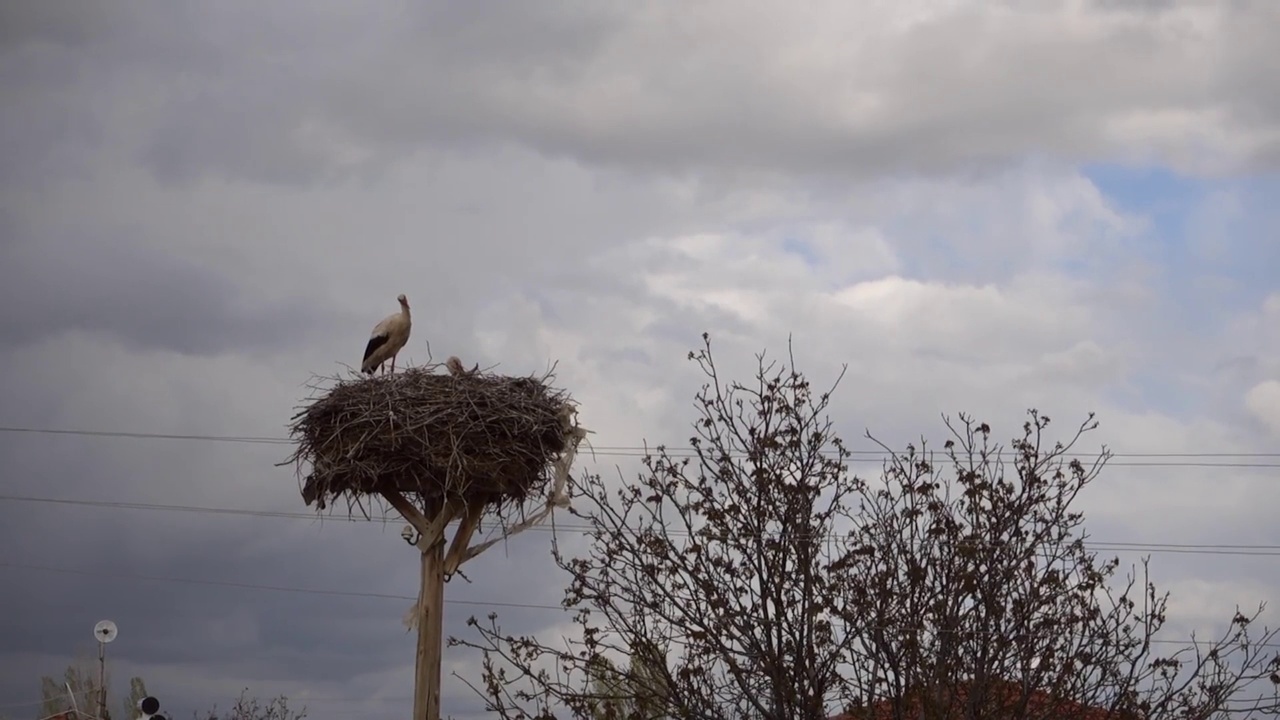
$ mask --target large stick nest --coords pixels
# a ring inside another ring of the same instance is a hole
[[[435,372],[440,365],[408,368],[390,375],[341,379],[298,411],[290,428],[298,447],[286,463],[295,463],[301,478],[304,465],[311,467],[301,488],[304,501],[323,510],[332,499],[345,496],[350,503],[358,503],[362,496],[397,490],[415,497],[420,507],[438,506],[445,499],[490,504],[521,503],[529,494],[545,492],[555,461],[568,444],[574,410],[568,394],[547,385],[551,377],[513,377],[468,371],[455,375]]]

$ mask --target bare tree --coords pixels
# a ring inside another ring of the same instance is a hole
[[[555,551],[556,562],[571,575],[565,606],[585,608],[576,616],[583,637],[568,652],[525,638],[505,637],[493,618],[481,625],[479,642],[449,641],[485,649],[484,695],[492,709],[511,719],[549,713],[556,704],[577,717],[591,717],[602,699],[584,680],[601,657],[641,655],[641,666],[656,672],[627,674],[627,685],[647,698],[661,698],[658,707],[632,707],[619,717],[824,719],[827,706],[846,699],[846,685],[838,668],[856,639],[843,626],[837,604],[841,595],[826,567],[834,560],[830,537],[859,483],[847,473],[847,453],[825,415],[830,392],[815,394],[802,374],[758,357],[758,373],[750,385],[722,381],[716,370],[706,334],[702,351],[689,354],[709,379],[698,394],[692,457],[660,448],[644,459],[645,471],[636,483],[612,488],[598,476],[589,476],[575,488],[574,513],[590,522],[591,549],[586,557],[568,560]],[[512,680],[530,679],[529,687],[513,688]],[[513,679],[499,661],[516,667]],[[551,660],[553,669],[537,667]]]
[[[892,452],[881,477],[869,484],[848,474],[848,452],[825,415],[831,392],[815,394],[802,374],[759,358],[756,376],[750,386],[720,379],[705,335],[703,349],[690,355],[709,379],[697,395],[692,454],[655,449],[635,483],[611,484],[589,475],[575,489],[574,512],[590,524],[585,557],[553,556],[570,577],[563,605],[574,609],[579,638],[551,644],[504,633],[493,614],[483,623],[472,617],[476,638],[449,642],[483,650],[483,675],[476,688],[491,710],[505,718],[746,718],[818,720],[838,708],[865,718],[1096,718],[1205,719],[1275,707],[1274,696],[1241,700],[1250,683],[1280,670],[1280,659],[1265,656],[1275,632],[1252,629],[1257,614],[1237,614],[1220,638],[1179,650],[1155,637],[1165,623],[1166,598],[1144,576],[1113,585],[1119,560],[1101,561],[1086,548],[1082,516],[1070,506],[1110,457],[1105,450],[1086,463],[1073,456],[1073,447],[1092,419],[1065,445],[1041,440],[1049,420],[1032,410],[1022,436],[1008,449],[990,442],[990,427],[963,418],[939,463],[926,449]]]
[[[833,571],[843,576],[845,621],[859,626],[855,670],[850,676],[864,707],[878,707],[877,717],[976,718],[981,717],[1058,718],[1089,712],[1088,717],[1207,718],[1275,706],[1270,682],[1262,683],[1271,695],[1238,702],[1242,688],[1280,669],[1280,657],[1266,655],[1275,632],[1253,628],[1262,606],[1247,615],[1237,610],[1220,637],[1163,653],[1167,641],[1156,637],[1166,622],[1167,597],[1150,582],[1146,559],[1138,572],[1117,583],[1118,558],[1102,560],[1087,548],[1082,514],[1070,508],[1083,488],[1096,478],[1111,454],[1105,450],[1085,463],[1072,450],[1083,434],[1097,427],[1091,415],[1066,444],[1045,441],[1049,418],[1031,409],[1022,434],[1008,448],[992,442],[990,427],[962,415],[959,425],[946,421],[952,434],[940,458],[910,446],[902,455],[880,445],[890,456],[881,483],[863,493],[855,528],[844,543],[850,553]]]

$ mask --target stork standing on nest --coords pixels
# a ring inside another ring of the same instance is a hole
[[[396,355],[408,342],[411,329],[410,308],[405,294],[400,294],[397,299],[400,305],[400,311],[388,316],[376,325],[372,332],[363,357],[361,371],[370,375],[380,366],[386,374],[385,362],[391,360],[391,372],[394,372]]]

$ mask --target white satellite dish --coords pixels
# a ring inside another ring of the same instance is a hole
[[[110,620],[103,620],[96,624],[94,630],[95,639],[100,643],[109,643],[117,637],[118,631],[116,624]]]

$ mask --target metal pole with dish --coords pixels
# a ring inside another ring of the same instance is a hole
[[[104,620],[95,624],[94,635],[98,643],[99,674],[97,698],[98,710],[96,716],[100,720],[106,720],[107,716],[106,712],[107,698],[105,664],[105,646],[117,637],[118,631],[116,624],[110,620]]]

